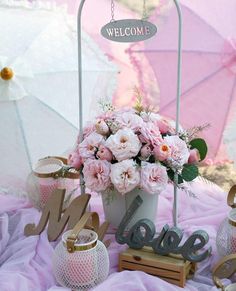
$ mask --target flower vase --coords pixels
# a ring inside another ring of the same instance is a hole
[[[114,189],[110,190],[106,190],[106,191],[102,193],[103,209],[104,209],[105,219],[110,223],[111,227],[117,229],[121,221],[133,200],[139,195],[143,201],[143,202],[136,212],[127,226],[126,230],[130,229],[137,221],[144,218],[149,219],[154,222],[156,216],[158,204],[158,194],[150,194],[143,190],[138,188],[136,188],[130,192],[123,195]]]

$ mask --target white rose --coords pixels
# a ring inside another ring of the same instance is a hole
[[[106,141],[104,146],[108,147],[118,161],[120,161],[134,157],[137,155],[142,145],[137,135],[136,136],[132,130],[128,128],[118,130],[114,135],[111,135]]]
[[[110,177],[113,184],[116,189],[122,194],[132,191],[135,187],[139,185],[140,181],[140,171],[139,171],[136,163],[132,160],[124,160],[124,161],[117,163],[111,165],[111,170]]]

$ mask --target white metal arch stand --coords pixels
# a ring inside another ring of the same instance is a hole
[[[78,11],[77,18],[77,23],[78,45],[78,81],[79,103],[79,137],[81,142],[83,138],[83,112],[82,105],[83,107],[82,88],[82,58],[81,35],[81,19],[83,7],[86,0],[81,0]],[[177,81],[176,104],[176,132],[179,132],[179,128],[180,106],[181,82],[181,74],[182,52],[182,15],[180,6],[177,0],[173,0],[177,10],[179,21],[178,49],[178,56],[177,77]],[[173,220],[174,226],[178,226],[178,189],[176,185],[178,181],[178,176],[179,175],[175,174],[174,198],[173,211]],[[84,194],[85,190],[82,182],[81,185],[81,193]]]

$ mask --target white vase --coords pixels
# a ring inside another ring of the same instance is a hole
[[[126,229],[130,229],[135,223],[141,219],[145,218],[149,219],[154,222],[155,220],[158,204],[158,194],[153,195],[148,193],[140,189],[136,188],[128,193],[122,195],[116,190],[107,191],[102,194],[103,207],[105,215],[105,219],[109,222],[111,226],[117,228],[133,200],[139,195],[142,198],[143,202],[136,212],[128,225]]]

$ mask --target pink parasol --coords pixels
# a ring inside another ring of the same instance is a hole
[[[194,0],[182,0],[183,26],[183,57],[182,80],[181,113],[180,117],[181,123],[184,127],[190,127],[201,124],[210,123],[211,127],[203,133],[209,145],[209,158],[222,159],[226,157],[222,144],[223,132],[233,113],[236,101],[236,76],[235,61],[236,51],[232,40],[236,35],[235,27],[236,1],[232,0],[228,0],[227,4],[221,0],[214,1]],[[159,84],[160,92],[160,103],[159,101],[160,112],[164,115],[175,118],[175,100],[177,57],[178,20],[176,10],[172,8],[167,16],[158,8],[151,18],[152,22],[158,22],[159,26],[163,22],[159,32],[154,38],[146,42],[142,45],[138,44],[134,44],[130,50],[131,58],[138,60],[141,53],[145,53],[154,71]],[[144,68],[139,67],[140,71]],[[147,92],[149,88],[145,88]]]
[[[134,102],[135,97],[133,93],[134,87],[139,85],[143,91],[144,87],[139,84],[138,72],[133,66],[132,59],[131,61],[126,51],[130,48],[130,43],[114,43],[103,38],[100,33],[102,27],[111,20],[111,0],[90,0],[85,3],[82,15],[82,27],[99,46],[112,61],[117,64],[120,72],[118,79],[116,91],[112,101],[118,106],[127,106]],[[121,4],[115,1],[115,20],[134,18],[140,18],[140,17]],[[59,4],[67,4],[69,12],[75,15],[77,12],[80,1],[78,0],[55,0]],[[142,57],[145,63],[147,80],[152,73],[146,57]]]

